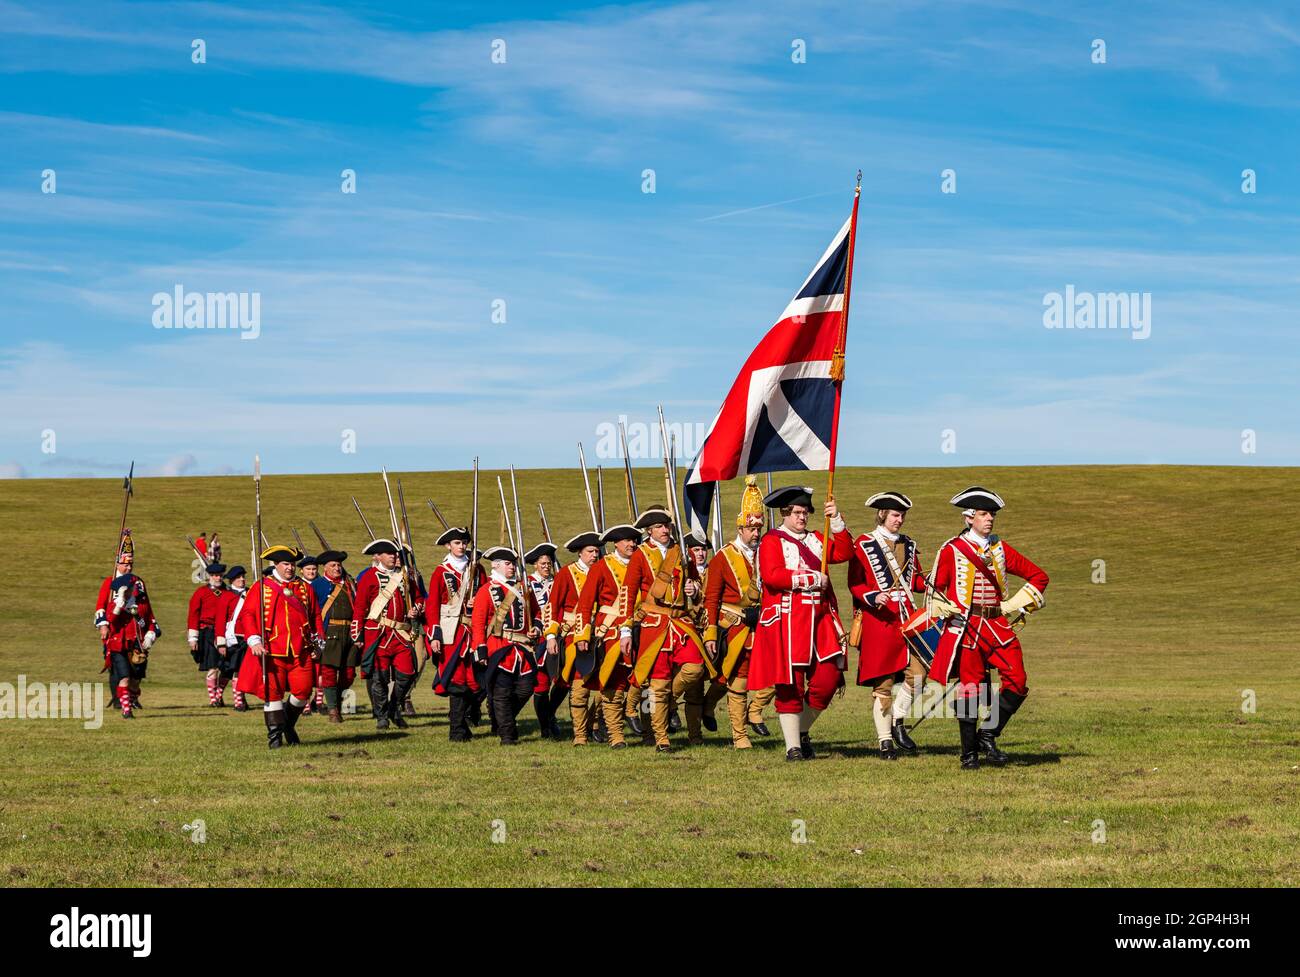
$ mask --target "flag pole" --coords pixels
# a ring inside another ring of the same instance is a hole
[[[827,499],[832,498],[834,480],[844,367],[856,231],[862,176],[860,168],[858,172],[850,224],[845,276],[843,313],[839,332],[833,354],[830,371],[835,391],[834,409],[829,456]],[[827,573],[829,565],[831,519],[825,516],[821,572]]]

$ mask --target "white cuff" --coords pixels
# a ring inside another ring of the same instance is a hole
[[[830,525],[833,533],[838,533],[846,530],[846,523],[842,515],[843,514],[837,514],[831,521]]]
[[[195,629],[188,629],[187,634],[187,640],[191,642],[197,642],[199,637],[199,631]]]
[[[250,649],[262,644],[262,638],[258,635],[250,635],[247,639],[247,645]]]
[[[631,628],[624,626],[620,626],[620,637],[631,637],[633,632]]]

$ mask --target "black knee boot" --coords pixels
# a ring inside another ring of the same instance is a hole
[[[1011,717],[1019,708],[1026,696],[1006,690],[1000,690],[998,701],[998,719],[993,729],[981,729],[978,734],[979,750],[993,763],[1005,763],[1010,759],[1009,755],[999,749],[995,739],[1000,735]]]
[[[399,728],[404,729],[409,728],[404,716],[404,705],[414,683],[415,675],[402,673],[394,669],[394,687],[389,708],[389,715],[392,722]]]
[[[386,671],[374,670],[369,677],[368,690],[372,706],[372,714],[375,719],[377,729],[388,729],[389,723],[388,685]]]
[[[279,711],[264,711],[264,718],[267,729],[268,748],[273,749],[280,748],[283,744],[283,727],[280,720]]]
[[[449,739],[453,742],[466,742],[472,738],[468,717],[469,709],[469,701],[472,694],[466,691],[451,691],[449,695]]]
[[[979,765],[978,738],[978,718],[967,719],[959,717],[958,722],[961,741],[961,749],[960,764],[962,769],[978,769]]]
[[[293,746],[299,745],[300,741],[295,728],[298,720],[306,704],[295,706],[291,699],[284,703],[284,741],[286,745]]]

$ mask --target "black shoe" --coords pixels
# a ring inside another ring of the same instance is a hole
[[[656,753],[666,754],[672,752],[672,747],[668,745],[657,745],[655,749]]]
[[[960,760],[960,765],[962,770],[976,770],[980,768],[979,758],[977,753],[962,753]]]
[[[811,742],[809,734],[805,732],[800,735],[800,749],[804,760],[812,760],[816,758],[816,753]]]
[[[618,742],[610,745],[610,749],[623,749],[627,746],[626,742]]]
[[[893,740],[885,740],[880,743],[879,750],[881,759],[886,760],[898,760],[898,753],[895,747]]]
[[[791,748],[787,750],[785,758],[788,761],[804,761],[805,757],[801,749],[802,748]]]
[[[590,738],[594,743],[603,744],[608,742],[608,734],[603,726],[598,725],[593,728]]]
[[[248,707],[246,703],[241,703],[234,706],[234,711],[239,712],[244,712],[248,711]]]
[[[376,716],[376,730],[384,730],[388,729],[390,724],[388,716],[384,715]]]
[[[646,731],[639,714],[625,715],[625,722],[634,734],[641,737]]]
[[[756,735],[766,737],[771,735],[768,728],[764,722],[760,722],[756,723],[749,723],[750,727]]]
[[[682,723],[676,710],[673,710],[669,716],[669,729],[670,733],[674,733],[680,731],[682,727]]]
[[[1009,761],[1011,757],[997,747],[996,738],[992,731],[982,730],[977,734],[978,751],[992,763],[1000,765]]]
[[[408,729],[409,725],[403,715],[404,709],[400,708],[392,711],[390,718],[393,724],[400,729]]]
[[[716,732],[718,729],[718,723],[715,715],[702,715],[702,723],[705,729],[711,732]]]
[[[918,750],[917,746],[908,733],[904,721],[900,719],[894,722],[893,727],[893,741],[897,748],[903,752],[910,754],[915,754]]]
[[[414,717],[417,714],[413,703],[409,697],[403,701],[401,711],[401,715]],[[406,728],[403,723],[402,728]]]
[[[569,738],[560,727],[558,723],[552,722],[550,729],[550,737],[553,741],[562,742],[569,740]]]

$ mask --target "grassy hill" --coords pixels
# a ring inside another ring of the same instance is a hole
[[[787,767],[777,737],[737,754],[721,733],[669,756],[540,742],[528,707],[522,747],[507,752],[485,735],[458,749],[446,741],[445,704],[422,681],[411,730],[378,734],[364,713],[337,727],[307,716],[298,750],[266,751],[260,715],[211,710],[184,641],[186,600],[194,587],[185,535],[220,530],[226,562],[247,563],[253,489],[249,478],[138,479],[131,509],[138,572],[147,580],[165,635],[152,654],[141,717],[129,724],[107,709],[102,729],[88,730],[77,720],[0,719],[0,747],[9,761],[0,784],[0,878],[11,884],[419,884],[558,885],[661,884],[1300,885],[1300,665],[1296,656],[1300,624],[1289,565],[1297,547],[1295,469],[1099,467],[848,470],[837,473],[837,495],[855,533],[871,527],[861,500],[876,490],[901,489],[917,503],[907,525],[927,561],[961,521],[946,499],[972,481],[993,487],[1009,502],[996,528],[1052,575],[1046,607],[1022,634],[1032,694],[1001,743],[1019,763],[966,775],[957,770],[955,724],[933,719],[917,731],[924,755],[887,765],[873,758],[869,694],[851,687],[815,728],[825,759]],[[98,583],[109,570],[121,506],[120,484],[106,479],[1,481],[0,681],[101,681],[99,645],[91,621]],[[348,497],[355,494],[378,531],[388,523],[379,476],[268,476],[263,483],[265,533],[276,542],[313,520],[358,571],[363,535]],[[419,555],[426,571],[440,559],[428,495],[457,523],[469,517],[467,473],[402,473]],[[558,541],[588,526],[579,477],[572,470],[520,472],[527,535],[537,540],[536,502],[543,502]],[[497,540],[496,473],[484,472],[481,519]],[[661,474],[649,467],[637,473],[641,505],[664,498]],[[610,515],[623,515],[619,486],[607,480]],[[206,844],[192,844],[183,825],[205,822]],[[733,485],[724,499],[730,525],[739,494]],[[806,825],[806,844],[792,841],[796,820]]]

